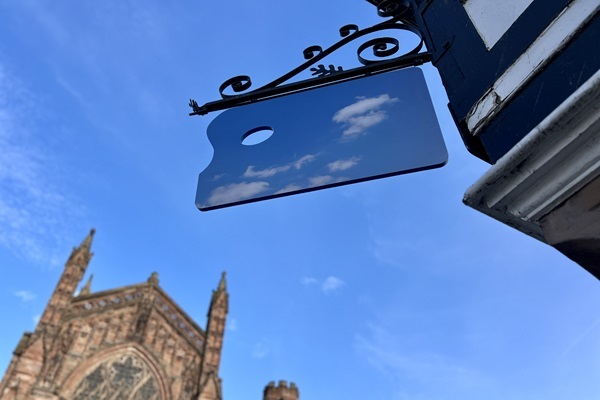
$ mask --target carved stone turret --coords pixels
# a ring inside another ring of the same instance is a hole
[[[223,272],[217,290],[213,292],[211,302],[208,313],[208,319],[206,331],[206,338],[205,351],[203,356],[199,383],[200,391],[199,400],[222,400],[221,381],[218,375],[224,335],[226,318],[228,311],[228,295],[226,285],[225,272]]]
[[[152,285],[158,285],[159,283],[159,277],[157,272],[152,272],[152,273],[148,279],[147,282]]]
[[[75,247],[65,265],[64,270],[44,312],[41,317],[36,330],[44,329],[50,326],[58,326],[65,309],[70,303],[78,286],[84,275],[90,261],[93,255],[90,250],[95,230],[91,229],[90,233],[83,241],[79,247]]]
[[[280,380],[277,386],[275,386],[275,382],[271,382],[265,387],[263,400],[299,400],[299,391],[295,383],[291,382],[289,386],[288,386],[286,381]]]
[[[91,286],[94,275],[92,273],[84,286],[80,291],[79,294],[79,296],[92,294],[91,293]]]

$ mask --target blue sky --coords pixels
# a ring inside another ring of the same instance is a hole
[[[350,22],[365,27],[380,21],[367,1],[334,2],[230,2],[225,5],[215,2],[61,2],[9,0],[0,3],[0,263],[4,277],[0,283],[0,370],[4,370],[23,331],[34,328],[73,245],[78,245],[92,226],[97,229],[89,273],[95,273],[93,291],[145,281],[152,271],[159,271],[162,287],[203,326],[211,293],[224,269],[229,273],[230,313],[221,369],[225,399],[261,399],[263,386],[272,380],[285,379],[297,382],[303,399],[598,399],[600,395],[597,379],[600,368],[600,293],[597,280],[554,250],[461,204],[462,193],[490,167],[467,153],[449,115],[441,83],[431,67],[423,68],[449,153],[449,164],[440,169],[203,213],[194,206],[197,177],[213,156],[205,131],[213,116],[187,117],[189,97],[201,103],[217,99],[219,84],[233,76],[247,73],[258,86],[301,64],[303,48],[315,44],[326,46],[337,40],[337,28]],[[348,68],[357,65],[351,52],[343,52],[329,61]]]

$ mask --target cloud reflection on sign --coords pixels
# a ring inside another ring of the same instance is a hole
[[[264,192],[269,189],[269,182],[258,181],[260,182],[244,182],[228,184],[223,186],[219,186],[212,191],[210,196],[207,201],[207,205],[212,206],[216,205],[236,202],[254,197],[259,194]]]
[[[342,160],[338,160],[327,164],[327,166],[330,172],[344,171],[357,165],[360,159],[360,157],[351,157],[353,158]]]
[[[363,97],[358,97],[356,102],[343,108],[335,113],[332,121],[343,124],[347,127],[343,132],[343,136],[350,137],[362,134],[369,128],[374,126],[380,123],[387,118],[387,110],[380,110],[385,104],[392,104],[399,101],[398,98],[392,98],[387,94],[382,94],[376,97],[367,98]]]
[[[196,204],[202,211],[330,187],[443,166],[447,160],[447,153],[421,71],[416,67],[342,83],[227,110],[216,117],[208,127],[208,136],[214,148],[213,160],[199,176]],[[252,146],[243,146],[240,141],[259,126],[272,126],[273,135],[263,142]]]

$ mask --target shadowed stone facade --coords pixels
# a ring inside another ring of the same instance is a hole
[[[147,282],[95,293],[91,293],[91,278],[85,285],[78,296],[74,296],[93,255],[90,250],[94,233],[93,229],[78,248],[74,248],[66,264],[62,275],[34,332],[26,332],[15,349],[13,357],[0,384],[0,400],[40,400],[44,399],[103,400],[222,400],[222,394],[219,367],[228,306],[228,296],[224,274],[211,299],[206,329],[202,329],[160,288],[157,274],[153,273]]]

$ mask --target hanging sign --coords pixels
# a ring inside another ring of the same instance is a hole
[[[208,126],[207,135],[214,149],[213,159],[199,177],[196,199],[196,206],[203,211],[295,194],[440,167],[447,163],[447,152],[422,72],[419,68],[411,67],[275,98],[226,110],[216,117]],[[265,140],[259,143],[254,139],[260,135]]]

